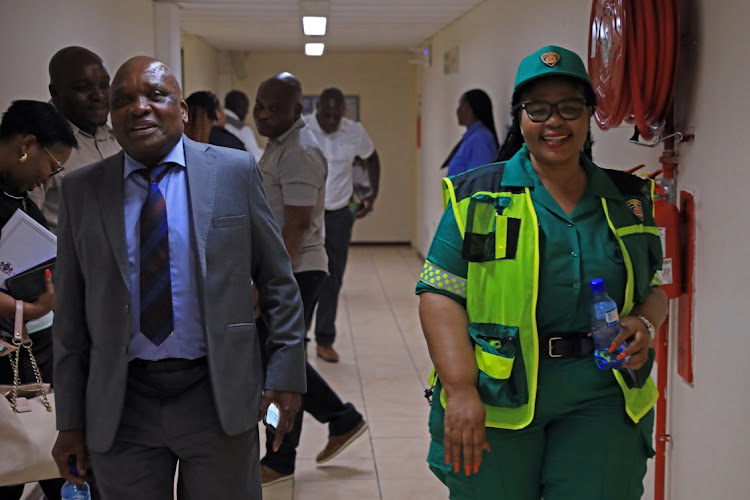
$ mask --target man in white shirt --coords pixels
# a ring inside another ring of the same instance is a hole
[[[226,123],[223,127],[242,141],[247,151],[251,153],[258,163],[263,155],[263,149],[259,147],[255,135],[252,130],[244,121],[249,110],[249,100],[246,94],[238,90],[232,90],[225,95],[224,107],[224,111],[226,115]]]
[[[73,150],[61,173],[51,178],[50,184],[40,186],[28,195],[41,210],[48,222],[51,232],[57,233],[59,203],[63,177],[67,174],[82,167],[99,161],[120,151],[120,147],[107,123],[110,107],[109,99],[110,77],[100,57],[84,47],[71,46],[60,50],[50,59],[49,67],[51,103],[57,107],[69,121],[73,129],[79,147]]]
[[[371,211],[379,189],[380,166],[378,156],[373,143],[362,125],[344,117],[345,105],[343,93],[338,88],[327,88],[321,93],[315,114],[306,116],[305,120],[315,136],[328,161],[328,173],[325,202],[325,246],[329,262],[329,275],[321,290],[318,303],[315,332],[318,357],[329,362],[338,362],[339,356],[333,347],[336,335],[335,322],[339,294],[343,279],[354,220],[363,217]],[[370,181],[371,194],[361,199],[355,213],[348,207],[353,191],[353,164],[356,156],[362,159]]]

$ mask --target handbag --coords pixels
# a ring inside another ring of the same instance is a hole
[[[23,333],[23,311],[22,302],[17,301],[13,340],[16,351],[6,355],[11,364],[13,375],[13,385],[0,385],[0,440],[3,450],[0,454],[0,486],[20,484],[58,477],[61,477],[51,454],[57,435],[54,407],[54,395],[49,385],[43,383],[32,349],[33,343],[29,337]],[[20,384],[19,376],[20,354],[23,349],[27,349],[37,382],[29,384]]]

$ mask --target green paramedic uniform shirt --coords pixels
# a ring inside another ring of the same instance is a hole
[[[589,180],[585,193],[570,215],[566,215],[543,185],[528,159],[524,156],[521,168],[509,168],[511,164],[506,165],[503,184],[515,187],[531,186],[531,196],[540,226],[540,254],[539,295],[537,312],[538,330],[543,334],[573,332],[586,332],[590,330],[589,307],[591,296],[589,284],[592,279],[604,278],[608,292],[620,309],[623,305],[626,271],[619,248],[609,229],[599,198],[617,189],[604,171],[587,161],[582,161]],[[444,294],[465,305],[465,282],[468,264],[461,256],[462,241],[455,219],[454,212],[450,206],[444,213],[431,246],[423,274],[417,286],[416,293],[428,291]],[[434,265],[441,269],[440,281],[428,282],[436,277]],[[442,274],[448,274],[447,282],[443,282]]]

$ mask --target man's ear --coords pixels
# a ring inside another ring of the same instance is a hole
[[[302,113],[303,108],[302,104],[298,103],[295,106],[295,121],[299,119]]]
[[[58,94],[56,85],[54,83],[50,83],[48,87],[49,92],[51,97],[53,101],[53,103],[58,95]]]

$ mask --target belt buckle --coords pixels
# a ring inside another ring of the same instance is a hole
[[[560,354],[553,354],[553,341],[560,340],[562,340],[562,337],[552,337],[548,339],[548,354],[550,358],[558,358],[563,356]]]

